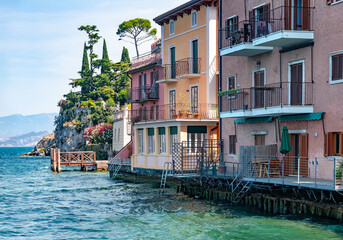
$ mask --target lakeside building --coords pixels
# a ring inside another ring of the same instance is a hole
[[[239,164],[244,178],[254,182],[281,183],[286,185],[305,186],[324,189],[335,189],[335,170],[343,155],[343,123],[342,119],[343,87],[343,44],[340,40],[343,36],[343,32],[338,30],[343,20],[343,1],[332,0],[324,1],[294,0],[274,1],[268,0],[260,1],[222,0],[220,7],[219,49],[220,53],[220,100],[221,136],[224,142],[224,161],[227,169]],[[270,176],[273,158],[279,151],[282,126],[288,126],[292,151],[286,155],[282,168],[277,170],[278,176]]]
[[[149,99],[149,94],[142,92],[139,98],[148,98],[149,102],[145,103],[138,101],[138,108],[133,104],[131,118],[134,123],[134,153],[132,157],[132,170],[162,170],[166,162],[172,162],[172,156],[179,154],[173,151],[174,143],[185,143],[193,147],[199,142],[205,139],[218,139],[218,113],[216,93],[217,89],[218,57],[217,52],[218,34],[217,8],[212,1],[192,0],[155,18],[154,21],[161,26],[161,43],[160,66],[150,64],[143,69],[129,71],[132,76],[132,103],[134,103],[134,86],[145,86],[145,76],[159,76],[154,78],[154,84],[159,85],[158,98]],[[158,68],[158,74],[151,73],[153,68]],[[186,155],[197,154],[190,152]]]

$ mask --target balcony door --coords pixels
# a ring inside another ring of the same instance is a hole
[[[263,36],[269,33],[268,30],[269,19],[270,11],[270,4],[264,4],[264,5],[253,9],[253,10],[249,12],[249,19],[251,23],[252,27],[252,34],[253,38],[255,38]]]
[[[142,75],[139,75],[139,84],[138,91],[139,97],[138,95],[139,99],[137,100],[141,101],[142,99]]]
[[[289,84],[290,92],[290,105],[302,105],[303,103],[303,79],[304,75],[303,62],[292,64],[289,66],[290,70],[290,80]]]
[[[171,79],[175,79],[176,75],[176,64],[175,51],[175,47],[171,47],[170,50],[170,75],[169,75]]]
[[[198,86],[192,86],[191,89],[191,112],[194,113],[198,113]]]
[[[198,63],[198,40],[193,40],[192,43],[192,67],[191,72],[194,73],[198,73],[198,66],[199,68]]]
[[[290,134],[291,151],[286,155],[285,160],[284,167],[285,171],[285,175],[297,175],[300,170],[299,174],[304,177],[308,177],[308,134]]]
[[[285,29],[288,30],[309,30],[310,28],[310,0],[285,0]]]
[[[261,71],[255,71],[254,74],[254,93],[253,91],[254,97],[254,105],[253,103],[254,108],[263,108],[264,106],[265,98],[264,94],[265,78],[265,71],[263,70],[259,70]]]
[[[174,90],[169,90],[169,114],[170,116],[168,117],[172,119],[176,113],[176,90],[172,89]]]

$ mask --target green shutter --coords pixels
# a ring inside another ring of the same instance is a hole
[[[159,130],[159,135],[165,135],[165,127],[160,127]]]
[[[207,133],[207,126],[188,126],[187,128],[187,132],[190,133]]]
[[[179,133],[178,132],[177,126],[172,126],[174,127],[170,127],[170,133],[171,135],[175,135]]]
[[[303,114],[293,115],[283,116],[279,116],[278,119],[280,122],[283,121],[307,121],[318,120],[322,119],[323,112],[319,112],[315,113]]]
[[[148,128],[148,136],[153,136],[154,134],[154,128]]]

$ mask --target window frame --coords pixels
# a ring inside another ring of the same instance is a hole
[[[229,155],[236,155],[236,150],[237,136],[235,135],[229,135]],[[232,143],[233,142],[235,143]]]
[[[229,88],[229,80],[230,78],[234,78],[234,88],[232,89],[237,89],[237,75],[235,74],[233,75],[228,75],[227,78],[227,91],[232,90],[230,89]],[[236,95],[230,95],[228,91],[227,94],[228,92],[227,97],[227,99],[232,99],[236,98]]]
[[[169,20],[169,35],[171,36],[175,34],[175,21],[173,20]]]
[[[334,80],[332,79],[333,75],[333,71],[332,73],[333,68],[332,59],[333,56],[342,55],[343,55],[343,50],[338,51],[334,52],[333,52],[329,54],[329,83],[330,85],[335,84],[343,83],[343,75],[342,73],[342,78],[337,80]],[[343,0],[342,1],[343,3]]]
[[[191,13],[191,27],[196,27],[197,25],[197,11],[196,10],[192,10]],[[193,21],[193,14],[195,17],[195,24]]]
[[[144,129],[138,129],[138,153],[140,154],[144,154]]]
[[[155,152],[155,135],[148,135],[148,154],[154,154]]]

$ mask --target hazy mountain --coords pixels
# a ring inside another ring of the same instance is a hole
[[[46,131],[42,131],[44,132],[30,132],[30,133],[19,136],[9,138],[5,139],[0,139],[0,147],[29,147],[34,146],[44,137],[50,133]]]
[[[50,133],[54,131],[54,120],[58,113],[45,113],[41,114],[24,116],[19,114],[4,117],[0,117],[0,139],[13,137],[22,135],[33,132],[39,132],[46,131]]]

